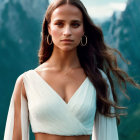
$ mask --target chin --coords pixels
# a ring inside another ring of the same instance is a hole
[[[73,51],[77,49],[77,47],[67,46],[65,46],[61,48],[61,50],[66,51]]]
[[[55,47],[59,50],[62,51],[60,50],[65,51],[72,51],[77,50],[77,45],[75,44],[61,44],[53,46]]]

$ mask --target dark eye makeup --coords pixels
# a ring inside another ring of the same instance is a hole
[[[78,23],[72,23],[72,26],[75,27],[79,27],[81,25]]]
[[[72,26],[74,28],[78,28],[81,24],[82,23],[78,20],[74,20],[72,21],[70,26]],[[63,20],[59,20],[55,22],[54,21],[54,25],[56,25],[60,27],[63,27],[65,23],[64,22]]]

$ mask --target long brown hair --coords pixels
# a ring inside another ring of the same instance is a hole
[[[115,53],[119,54],[122,59],[124,60],[121,54],[118,50],[111,48],[105,44],[102,31],[99,27],[96,26],[90,18],[88,14],[86,9],[80,0],[55,0],[54,2],[50,4],[45,14],[44,21],[43,19],[42,34],[42,38],[39,53],[38,52],[39,59],[39,63],[41,64],[48,60],[52,53],[53,49],[53,44],[49,45],[46,40],[48,33],[48,25],[50,22],[52,13],[55,9],[61,5],[66,4],[70,4],[75,6],[79,8],[81,11],[83,15],[84,28],[85,34],[88,38],[88,42],[86,46],[82,47],[81,45],[77,46],[77,52],[80,63],[85,73],[89,78],[92,83],[96,89],[97,97],[97,110],[102,114],[109,117],[117,117],[118,122],[120,121],[119,117],[121,114],[116,111],[115,114],[111,113],[111,107],[112,105],[115,109],[115,110],[119,109],[123,109],[125,107],[122,107],[118,106],[118,101],[117,96],[114,85],[117,84],[119,85],[120,89],[122,89],[125,94],[126,88],[126,83],[128,82],[135,86],[135,87],[140,88],[140,86],[125,72],[118,67],[117,61]],[[110,101],[108,95],[108,85],[106,81],[102,76],[99,69],[101,69],[107,76],[111,86],[111,90],[113,95],[114,102]],[[117,81],[112,80],[115,78]]]

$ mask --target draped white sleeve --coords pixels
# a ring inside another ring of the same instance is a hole
[[[21,93],[21,124],[22,136],[22,140],[29,140],[29,123],[28,114],[28,110],[27,101]],[[12,94],[12,95],[9,108],[7,118],[5,129],[4,138],[4,140],[12,140],[14,127],[14,121],[17,121],[15,120],[14,119],[14,94]],[[22,93],[22,89],[21,87],[21,91]]]
[[[103,116],[103,115],[98,112],[96,112],[96,115],[93,128],[92,136],[92,140],[119,140],[118,135],[117,125],[116,121],[116,117],[112,118]],[[103,71],[100,70],[103,77],[104,78],[105,78],[108,84],[109,88],[108,91],[109,89],[109,97],[111,101],[115,101],[113,99],[113,97],[110,84],[108,79],[106,75]],[[112,114],[114,112],[114,108],[112,106],[111,110]]]

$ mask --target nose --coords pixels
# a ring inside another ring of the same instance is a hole
[[[64,36],[71,36],[72,32],[71,34],[71,30],[69,26],[66,26],[64,29],[64,34],[63,32]]]

